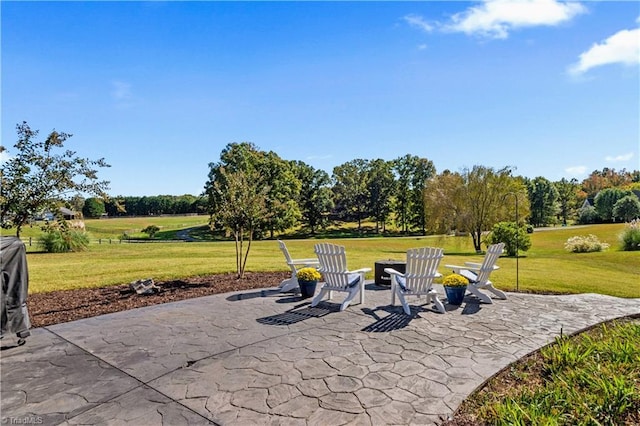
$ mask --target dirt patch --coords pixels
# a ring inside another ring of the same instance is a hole
[[[246,273],[244,279],[238,280],[235,274],[224,274],[189,278],[154,283],[159,287],[159,293],[147,295],[138,295],[126,284],[101,288],[72,290],[30,294],[27,299],[27,303],[29,314],[33,328],[72,321],[104,314],[192,298],[222,293],[259,288],[275,287],[283,280],[290,277],[290,272],[269,272],[265,273]]]

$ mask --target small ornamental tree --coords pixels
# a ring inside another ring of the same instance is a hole
[[[238,279],[243,279],[247,261],[254,235],[260,231],[260,224],[264,224],[269,217],[269,212],[266,201],[270,187],[262,183],[260,174],[256,171],[245,171],[241,170],[231,171],[220,165],[210,164],[211,169],[206,187],[206,191],[209,197],[210,229],[223,228],[234,236],[236,251],[236,270]]]
[[[153,239],[155,235],[160,229],[158,226],[154,225],[150,225],[140,231],[149,235],[149,238]]]

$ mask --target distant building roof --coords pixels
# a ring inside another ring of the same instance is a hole
[[[69,209],[64,207],[60,207],[59,211],[65,216],[75,216],[76,213],[73,211]]]

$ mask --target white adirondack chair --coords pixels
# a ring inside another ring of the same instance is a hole
[[[498,243],[489,246],[482,263],[469,262],[465,262],[464,266],[450,265],[444,265],[448,268],[450,268],[455,272],[468,278],[470,282],[466,289],[483,302],[489,304],[493,303],[490,296],[480,291],[482,289],[487,290],[494,294],[498,298],[506,300],[507,297],[505,293],[495,288],[489,278],[491,272],[499,268],[496,264],[497,260],[502,253],[504,248],[505,243]]]
[[[438,299],[436,290],[432,286],[434,279],[441,276],[437,271],[440,262],[443,257],[443,249],[430,247],[411,249],[407,251],[407,257],[406,272],[402,273],[392,268],[386,268],[383,270],[391,276],[392,305],[395,306],[395,297],[398,296],[403,307],[404,312],[409,316],[411,312],[405,296],[426,296],[426,303],[433,302],[438,312],[445,313],[445,309],[443,303]]]
[[[324,282],[319,294],[315,296],[310,307],[314,307],[328,294],[330,300],[334,291],[342,292],[346,292],[347,296],[341,304],[340,310],[345,310],[358,293],[360,294],[360,303],[364,304],[365,273],[371,271],[371,268],[363,268],[350,271],[347,267],[346,252],[344,246],[328,243],[315,244],[315,252],[321,265],[319,269],[323,276]]]
[[[284,241],[278,240],[279,246],[285,257],[287,264],[290,268],[292,273],[291,277],[282,281],[279,286],[280,292],[284,292],[299,288],[297,277],[297,271],[304,267],[315,267],[319,265],[319,260],[311,258],[307,259],[292,259]]]

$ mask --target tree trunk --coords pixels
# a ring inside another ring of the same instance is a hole
[[[234,233],[235,242],[236,258],[236,266],[237,278],[239,279],[243,278],[243,272],[241,267],[242,263],[241,261],[243,241],[242,232],[235,230]]]
[[[473,231],[471,233],[473,241],[474,248],[476,252],[478,254],[482,252],[481,247],[481,231]]]

